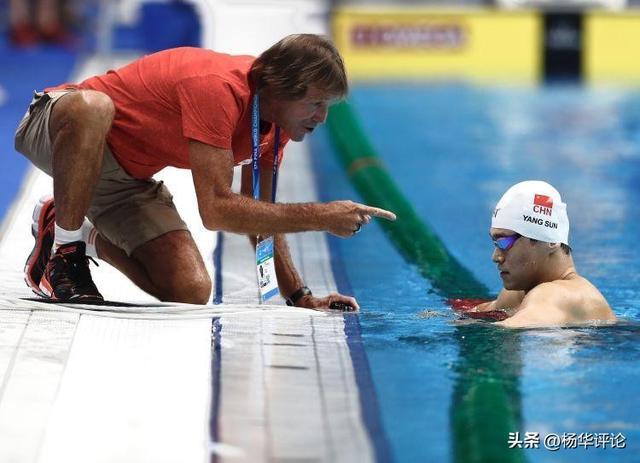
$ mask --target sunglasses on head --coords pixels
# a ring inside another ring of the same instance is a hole
[[[509,250],[514,244],[522,235],[516,233],[515,234],[494,239],[493,238],[493,243],[496,248],[505,251]]]

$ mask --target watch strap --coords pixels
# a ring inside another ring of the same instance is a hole
[[[303,286],[290,295],[287,299],[286,297],[286,302],[287,306],[295,306],[295,305],[298,301],[304,297],[312,294],[311,290],[306,286]]]

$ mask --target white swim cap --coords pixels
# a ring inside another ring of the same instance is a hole
[[[509,188],[499,201],[494,211],[492,221],[491,228],[500,228],[512,230],[523,236],[540,241],[552,243],[564,243],[568,246],[569,222],[565,204],[561,200],[559,192],[551,185],[542,181],[524,181]]]

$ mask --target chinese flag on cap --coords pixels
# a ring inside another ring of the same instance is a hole
[[[549,208],[553,208],[553,199],[550,197],[545,195],[535,194],[534,199],[534,204],[537,205]]]

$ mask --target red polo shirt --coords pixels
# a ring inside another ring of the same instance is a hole
[[[133,178],[148,178],[165,167],[190,168],[188,141],[192,139],[219,148],[232,150],[236,165],[251,161],[251,92],[247,75],[254,58],[249,56],[233,56],[199,48],[184,47],[162,51],[139,59],[120,69],[87,79],[79,84],[64,84],[44,91],[73,88],[98,90],[110,96],[115,105],[116,114],[107,142],[119,163]],[[270,168],[273,162],[275,128],[273,124],[269,132],[261,136],[261,162]],[[290,139],[282,130],[279,159],[281,160],[283,147]]]

